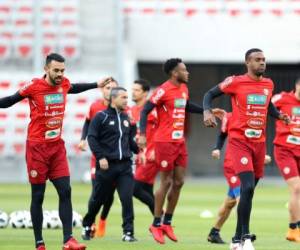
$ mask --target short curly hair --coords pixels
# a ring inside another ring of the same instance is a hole
[[[180,58],[173,58],[169,59],[164,63],[163,67],[163,71],[168,75],[170,75],[172,71],[179,63],[182,63],[182,59]]]

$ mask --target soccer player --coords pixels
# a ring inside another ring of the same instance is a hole
[[[289,117],[285,114],[280,114],[270,101],[273,90],[273,83],[271,79],[263,77],[266,67],[266,63],[264,53],[259,49],[254,48],[247,51],[245,55],[245,61],[247,68],[247,73],[243,75],[233,76],[228,77],[221,83],[210,90],[205,94],[203,102],[204,108],[204,122],[207,127],[216,127],[216,122],[214,114],[210,111],[213,99],[224,94],[231,95],[232,110],[232,122],[229,128],[229,141],[227,147],[231,154],[232,163],[236,174],[239,176],[241,184],[241,192],[240,199],[237,211],[237,224],[235,236],[233,238],[229,249],[236,250],[255,250],[251,240],[249,225],[253,195],[256,184],[263,175],[265,154],[265,133],[268,110],[271,116],[284,121],[289,122]]]
[[[276,135],[274,141],[274,154],[276,162],[281,174],[285,180],[289,188],[290,194],[290,198],[288,206],[289,210],[289,228],[286,237],[287,240],[300,243],[300,170],[300,79],[297,79],[295,83],[295,90],[290,92],[282,92],[271,99],[273,103],[280,111],[288,114],[291,118],[291,122],[289,125],[285,124],[280,121],[276,121]]]
[[[134,191],[133,195],[142,202],[147,205],[151,213],[154,215],[154,200],[153,187],[156,175],[157,175],[158,169],[155,163],[154,157],[153,138],[156,130],[157,124],[157,114],[155,109],[153,109],[147,118],[147,129],[146,133],[147,141],[147,145],[146,150],[139,153],[136,160],[136,165],[134,177],[135,181]],[[137,132],[136,139],[138,142],[139,132],[140,114],[147,100],[147,97],[150,90],[150,86],[149,82],[143,79],[139,79],[134,82],[132,89],[132,100],[136,103],[129,111],[134,123],[137,125]]]
[[[88,142],[91,149],[96,158],[96,180],[92,199],[88,207],[88,213],[84,216],[82,224],[84,228],[90,228],[95,219],[96,214],[99,210],[99,205],[105,201],[108,193],[110,192],[111,186],[115,183],[120,199],[122,207],[122,212],[123,224],[122,222],[123,232],[122,241],[128,242],[132,242],[136,241],[134,234],[134,227],[133,223],[134,219],[132,195],[133,195],[133,188],[134,184],[132,170],[131,152],[138,153],[138,148],[134,139],[136,132],[136,127],[130,123],[130,120],[125,111],[127,106],[128,96],[126,89],[120,87],[116,87],[111,90],[110,102],[109,107],[105,110],[96,114],[90,125],[88,135]]]
[[[157,129],[154,138],[154,142],[155,160],[160,172],[160,185],[155,194],[155,204],[154,219],[152,224],[149,229],[156,241],[161,244],[165,244],[164,234],[173,241],[178,241],[171,225],[173,215],[178,201],[181,188],[183,186],[187,163],[187,152],[184,134],[185,115],[186,111],[194,113],[203,113],[203,108],[189,101],[189,94],[187,85],[189,74],[185,65],[180,58],[171,58],[164,63],[164,71],[170,78],[157,88],[151,96],[149,101],[147,101],[141,114],[139,146],[144,149],[147,141],[145,136],[147,120],[147,115],[155,107],[157,111],[158,121]],[[163,217],[164,218],[161,225],[161,218],[164,202],[167,196],[167,206]],[[217,113],[223,113],[218,110]]]
[[[108,108],[110,93],[111,89],[118,86],[118,84],[116,80],[112,78],[111,81],[100,89],[103,97],[103,99],[97,100],[91,104],[88,114],[86,118],[83,126],[81,140],[78,146],[81,151],[86,151],[86,138],[88,133],[88,129],[91,121],[97,113],[104,110]],[[114,197],[114,188],[111,189],[111,194],[103,205],[103,208],[99,220],[97,227],[93,227],[91,231],[91,237],[95,236],[99,237],[103,237],[105,235],[106,227],[106,219],[113,203]],[[91,168],[92,191],[92,193],[95,185],[95,181],[96,161],[95,157],[92,153],[90,164]],[[91,193],[90,200],[92,196]],[[95,231],[96,228],[96,233]]]
[[[35,78],[27,85],[12,95],[0,99],[0,108],[7,108],[11,106],[25,98],[29,99],[31,121],[28,128],[28,133],[26,145],[26,159],[29,181],[31,184],[31,205],[30,209],[36,246],[36,250],[44,250],[46,249],[42,234],[42,226],[43,218],[42,207],[46,185],[46,180],[50,179],[57,191],[59,198],[59,215],[63,225],[63,249],[74,250],[82,250],[87,247],[83,244],[78,243],[72,235],[72,210],[71,195],[70,176],[65,147],[64,142],[61,138],[61,134],[66,102],[66,95],[70,93],[79,93],[89,89],[100,87],[109,82],[109,78],[97,83],[87,84],[70,84],[69,80],[64,77],[65,65],[65,59],[59,54],[53,53],[46,56],[45,71],[45,75],[41,78]]]
[[[223,166],[224,166],[224,175],[229,187],[228,191],[227,196],[219,209],[218,216],[214,226],[211,229],[207,239],[209,242],[219,244],[226,244],[221,237],[220,232],[221,229],[224,224],[229,216],[233,208],[235,207],[239,200],[240,192],[240,181],[238,177],[235,173],[234,169],[232,165],[231,156],[232,152],[226,149]],[[223,118],[220,132],[217,138],[217,142],[215,147],[212,153],[212,157],[219,160],[220,158],[221,150],[223,147],[226,139],[228,135],[228,127],[230,126],[232,114],[233,113],[229,112]],[[269,164],[271,162],[271,158],[268,154],[265,157],[265,164]],[[255,239],[255,237],[253,234],[252,238]]]

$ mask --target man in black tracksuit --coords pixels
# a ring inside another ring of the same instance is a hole
[[[88,211],[83,220],[83,236],[88,236],[91,231],[91,226],[94,221],[100,205],[106,200],[107,195],[111,192],[113,185],[115,185],[119,195],[122,206],[123,228],[123,235],[122,240],[130,242],[135,241],[134,234],[134,228],[133,223],[134,217],[132,196],[134,184],[132,170],[132,160],[131,162],[132,152],[138,153],[138,148],[134,140],[136,128],[130,124],[129,116],[123,111],[127,108],[128,95],[126,89],[118,87],[111,90],[110,101],[109,107],[105,110],[98,113],[91,122],[88,133],[88,142],[91,149],[96,158],[96,176],[93,197],[89,200]]]

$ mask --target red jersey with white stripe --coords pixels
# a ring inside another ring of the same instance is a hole
[[[67,78],[63,78],[61,84],[57,86],[53,86],[46,82],[45,78],[35,78],[30,83],[18,91],[20,95],[29,99],[30,111],[30,122],[28,128],[28,133],[27,138],[29,141],[42,142],[52,142],[60,139],[61,137],[62,128],[64,115],[66,102],[66,97],[71,85]]]
[[[231,96],[232,110],[232,121],[229,127],[229,138],[246,139],[255,142],[265,142],[265,134],[268,108],[274,87],[271,79],[263,78],[258,81],[251,79],[248,74],[228,77],[218,85],[221,91]]]
[[[185,141],[184,134],[185,114],[185,110],[186,104],[189,98],[189,93],[186,84],[182,83],[178,85],[174,85],[171,81],[167,81],[156,89],[150,98],[150,102],[153,103],[156,107],[158,118],[158,127],[154,139],[155,142],[181,142]]]
[[[289,115],[291,119],[291,123],[287,125],[283,122],[278,120],[276,122],[276,135],[274,140],[274,144],[283,146],[291,148],[295,148],[300,146],[300,100],[297,99],[294,92],[281,92],[281,93],[273,96],[272,101],[278,110]]]

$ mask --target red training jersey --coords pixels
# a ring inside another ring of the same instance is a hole
[[[276,135],[274,140],[274,144],[283,146],[293,148],[299,147],[300,143],[300,100],[297,99],[294,92],[281,92],[281,93],[273,96],[272,101],[273,103],[280,111],[289,115],[291,119],[291,123],[287,125],[282,121],[278,120],[276,122]]]
[[[221,128],[221,132],[223,133],[227,133],[228,135],[228,130],[230,122],[232,115],[232,114],[233,113],[229,112],[227,113],[226,113],[222,120]]]
[[[179,86],[175,85],[170,81],[166,81],[156,89],[150,98],[150,102],[154,104],[156,107],[158,119],[158,127],[154,139],[155,142],[182,142],[185,140],[184,135],[184,128],[186,111],[185,110],[186,104],[189,98],[189,94],[187,86],[183,83],[179,84]]]
[[[70,82],[67,78],[63,78],[62,83],[57,86],[53,86],[46,82],[45,78],[35,78],[28,84],[18,91],[20,95],[29,99],[30,111],[30,122],[28,127],[28,131],[27,140],[31,141],[40,142],[50,142],[58,140],[61,138],[62,128],[65,109],[66,101],[66,96],[71,86]]]
[[[265,142],[265,134],[268,108],[274,87],[271,79],[263,78],[261,80],[257,81],[249,77],[247,73],[243,75],[227,77],[219,86],[220,90],[225,93],[231,95],[232,110],[232,121],[229,127],[229,138],[245,139],[257,142]]]

